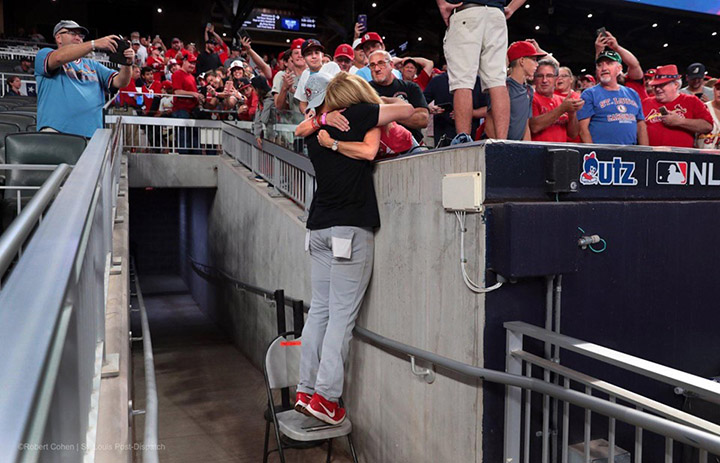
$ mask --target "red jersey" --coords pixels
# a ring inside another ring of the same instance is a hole
[[[214,52],[218,54],[220,59],[220,63],[225,63],[229,56],[229,49],[226,43],[225,42],[221,42],[221,44],[214,47]]]
[[[120,89],[119,92],[119,101],[121,105],[124,105],[129,107],[140,108],[141,105],[137,104],[138,90],[134,82],[131,78],[131,82],[127,86]]]
[[[197,87],[195,77],[181,69],[178,69],[172,76],[173,89],[176,91],[181,90],[192,92],[197,92]],[[173,111],[182,110],[192,111],[198,104],[196,99],[188,96],[181,97],[173,97]]]
[[[248,110],[239,114],[238,117],[239,120],[244,120],[248,121],[253,120],[255,114],[257,110],[259,101],[257,94],[254,90],[250,95],[249,101],[247,102]]]
[[[164,71],[165,65],[162,57],[157,58],[150,56],[146,61],[145,65],[153,69],[153,77],[155,82],[161,82],[165,78]]]
[[[706,106],[702,101],[694,96],[680,93],[675,100],[669,103],[659,103],[654,96],[642,101],[650,146],[694,147],[695,134],[686,130],[676,127],[669,127],[662,123],[662,115],[659,111],[660,106],[664,106],[668,112],[673,112],[687,119],[702,119],[713,125],[713,119]]]
[[[165,58],[168,60],[176,57],[176,54],[179,52],[173,48],[169,48],[165,53]]]
[[[580,99],[581,97],[580,93],[575,91],[572,91],[565,93],[555,90],[554,94],[560,96],[563,100],[568,97],[569,94],[573,99]],[[579,135],[574,138],[570,138],[570,137],[567,138],[567,142],[574,143],[582,143],[581,139],[580,139]]]
[[[634,80],[626,79],[625,86],[634,90],[638,93],[641,101],[649,97],[646,89],[643,80]]]
[[[148,87],[146,83],[143,87],[142,90],[144,94],[144,105],[148,113],[152,107],[152,104],[155,98],[161,98],[159,97],[154,97],[153,94],[162,94],[162,84],[160,81],[154,80],[152,84]]]
[[[424,70],[426,69],[421,69],[417,76],[416,77],[413,81],[415,83],[424,91],[426,87],[431,79],[430,75]]]
[[[538,133],[532,134],[532,141],[559,142],[564,142],[568,141],[567,128],[569,118],[566,112],[560,118],[547,128]],[[555,94],[550,97],[546,97],[535,92],[533,98],[532,105],[533,117],[545,114],[560,106],[563,102],[563,98]]]

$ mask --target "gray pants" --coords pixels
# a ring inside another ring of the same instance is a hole
[[[317,392],[328,400],[335,401],[342,395],[344,375],[344,365],[357,316],[372,273],[374,249],[374,235],[372,230],[367,228],[338,226],[309,232],[309,248],[311,259],[312,298],[311,307],[302,334],[302,341],[299,391],[311,394]]]

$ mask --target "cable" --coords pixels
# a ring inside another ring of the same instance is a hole
[[[463,279],[467,287],[472,291],[476,293],[486,293],[497,289],[501,287],[503,283],[499,282],[492,286],[485,288],[480,286],[471,280],[467,273],[466,266],[467,261],[464,252],[464,235],[467,231],[465,227],[465,219],[466,213],[463,211],[455,211],[456,216],[460,229],[460,260]]]

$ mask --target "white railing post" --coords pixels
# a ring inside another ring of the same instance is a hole
[[[522,389],[517,387],[510,386],[506,386],[505,406],[504,454],[503,463],[519,463],[520,461]],[[506,372],[515,375],[522,375],[522,360],[516,358],[512,355],[515,350],[522,350],[523,338],[522,334],[515,333],[511,330],[507,330],[506,335]]]

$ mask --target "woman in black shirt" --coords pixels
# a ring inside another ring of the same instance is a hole
[[[389,123],[380,117],[381,100],[367,82],[356,76],[341,72],[333,78],[323,73],[310,75],[307,82],[308,108],[318,114],[304,123],[321,132],[306,139],[306,146],[315,171],[317,186],[309,212],[306,243],[312,259],[312,303],[303,332],[300,378],[296,398],[296,409],[330,424],[339,424],[345,419],[345,410],[337,404],[343,389],[344,366],[355,321],[372,273],[374,244],[374,229],[381,226],[372,177],[372,162],[380,145],[380,122]],[[328,125],[326,113],[345,108],[342,114],[348,126],[346,131]],[[385,120],[395,111],[397,118],[408,117],[412,112],[412,106],[402,103],[383,110]]]

